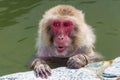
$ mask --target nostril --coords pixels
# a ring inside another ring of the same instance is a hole
[[[60,38],[60,40],[63,40],[63,38]]]
[[[61,34],[57,36],[58,40],[64,40],[65,37],[63,37],[65,36]]]
[[[60,39],[63,40],[63,38]]]
[[[57,39],[62,40],[65,38],[60,37]]]

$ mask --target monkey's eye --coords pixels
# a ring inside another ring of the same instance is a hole
[[[67,20],[63,22],[63,26],[66,27],[72,27],[73,24],[72,21]]]
[[[70,23],[68,22],[64,22],[63,25],[65,27],[69,27],[70,25]]]
[[[55,27],[59,27],[60,26],[60,22],[54,22],[53,25]]]

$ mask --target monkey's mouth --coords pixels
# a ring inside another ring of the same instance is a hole
[[[59,46],[57,47],[56,48],[58,52],[62,52],[67,48],[64,46]]]

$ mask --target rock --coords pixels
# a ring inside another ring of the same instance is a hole
[[[120,57],[117,57],[119,58],[114,59],[112,63],[109,67],[105,69],[102,75],[104,78],[115,78],[119,77],[120,78]],[[119,80],[120,80],[120,79],[119,79]]]
[[[62,67],[54,69],[52,71],[52,76],[51,76],[46,80],[100,80],[94,72],[86,68],[76,69],[69,69],[65,67]],[[0,78],[0,80],[44,80],[40,78],[36,78],[36,76],[35,76],[33,71],[29,71],[27,72],[21,72],[17,73],[4,76]]]
[[[86,66],[82,68],[78,69],[69,69],[65,67],[61,67],[54,69],[52,69],[52,75],[47,79],[37,78],[36,77],[34,73],[34,71],[21,72],[7,75],[3,76],[0,77],[0,80],[117,80],[115,79],[120,80],[120,57],[116,58],[115,60],[105,61],[98,62],[89,64]]]

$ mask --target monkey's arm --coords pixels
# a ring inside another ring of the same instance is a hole
[[[33,68],[35,72],[37,77],[46,78],[51,75],[51,69],[42,58],[35,58],[32,63],[31,66],[32,70]]]
[[[85,47],[85,48],[81,50],[80,48],[77,52],[79,54],[77,54],[73,56],[68,59],[67,66],[70,68],[78,68],[76,69],[83,67],[89,63],[94,62],[101,60],[102,56],[94,52],[92,48],[89,48]]]

